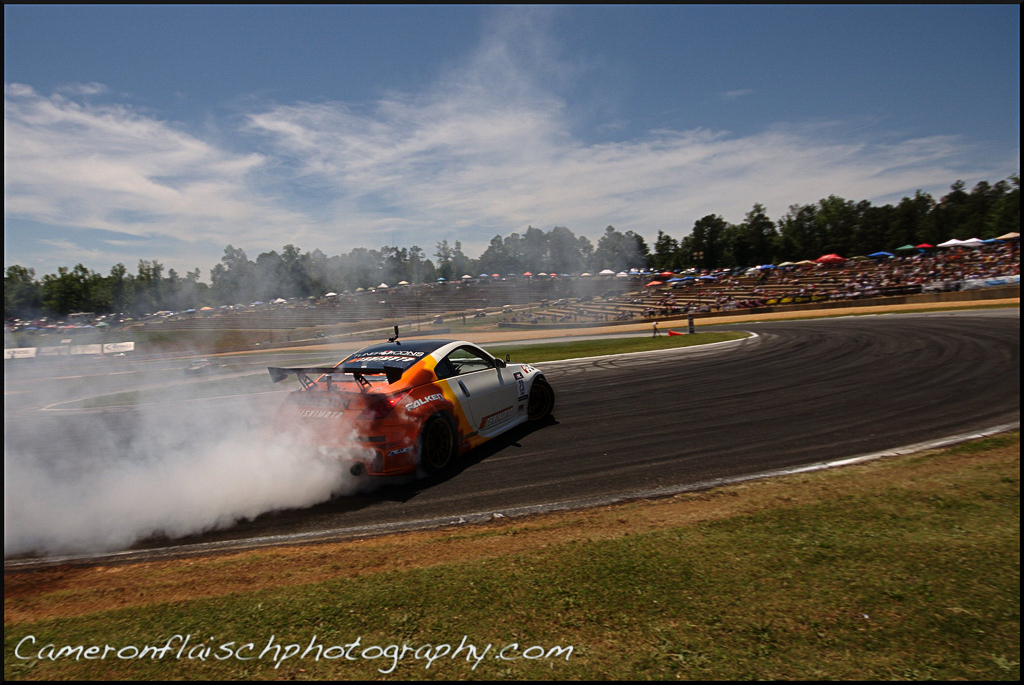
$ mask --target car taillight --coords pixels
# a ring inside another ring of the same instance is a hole
[[[406,391],[396,394],[383,396],[372,401],[369,407],[362,411],[358,417],[359,419],[376,420],[385,418],[398,404],[403,399],[408,395],[410,391]]]

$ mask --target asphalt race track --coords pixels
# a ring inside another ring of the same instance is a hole
[[[1018,428],[1020,407],[1019,309],[867,316],[722,326],[715,329],[751,331],[757,336],[735,343],[673,351],[540,364],[557,396],[553,419],[542,425],[521,427],[476,450],[443,477],[386,485],[373,493],[336,498],[309,508],[268,513],[226,529],[176,540],[152,539],[135,545],[130,557],[179,555],[227,548],[341,538],[491,519],[496,514],[508,516],[702,487],[726,479],[888,451],[947,438]],[[133,429],[131,412],[69,413],[5,411],[5,449],[48,451],[48,458],[103,449],[90,443],[91,428],[100,422],[129,434]],[[187,421],[190,412],[168,412],[167,421]]]

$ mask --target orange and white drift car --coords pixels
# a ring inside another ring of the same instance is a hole
[[[295,374],[303,387],[289,394],[278,415],[276,429],[292,433],[305,443],[317,446],[321,452],[352,462],[351,473],[387,476],[416,473],[419,466],[429,473],[439,472],[465,452],[525,421],[543,419],[553,411],[555,393],[540,371],[532,366],[500,360],[468,341],[434,340],[398,341],[396,336],[385,343],[365,347],[332,367],[294,368],[267,368],[275,383]]]

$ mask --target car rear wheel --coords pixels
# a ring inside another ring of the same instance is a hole
[[[530,394],[527,413],[529,421],[536,421],[544,418],[550,415],[554,406],[554,393],[550,385],[542,378],[538,378],[533,382]]]
[[[421,436],[421,447],[420,458],[421,464],[427,472],[433,474],[442,471],[453,461],[457,447],[456,432],[452,423],[445,415],[435,415],[429,419],[423,429]]]

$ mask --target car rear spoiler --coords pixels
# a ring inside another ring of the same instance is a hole
[[[304,388],[309,388],[317,384],[314,379],[324,375],[328,376],[328,390],[330,390],[333,374],[349,374],[354,376],[361,388],[365,389],[369,387],[369,382],[364,376],[385,374],[390,385],[401,379],[405,369],[391,366],[385,366],[380,370],[368,369],[360,367],[339,368],[335,367],[310,367],[290,368],[268,367],[268,371],[274,384],[284,380],[290,375],[295,375]]]

